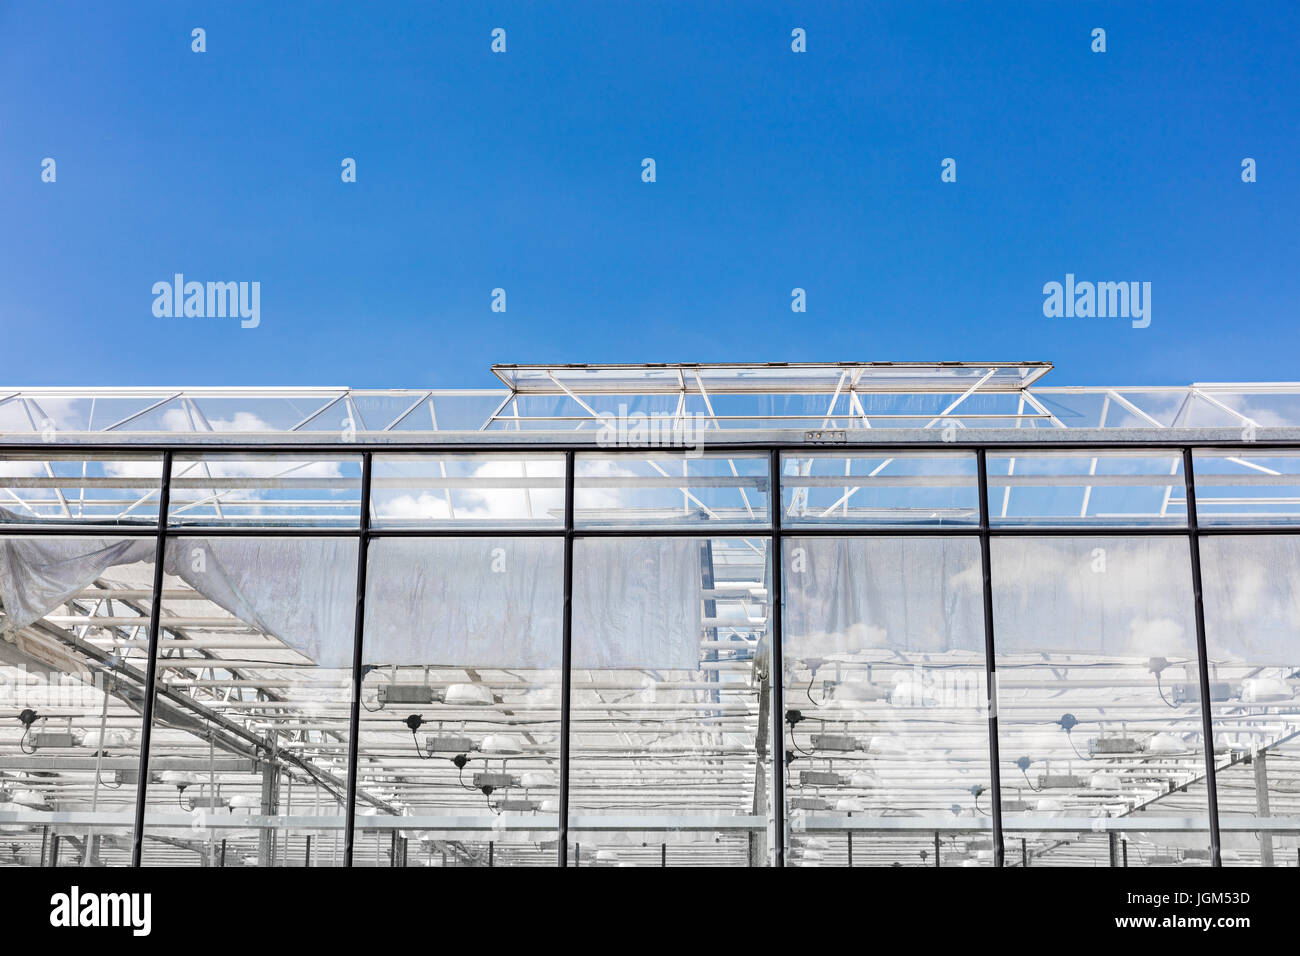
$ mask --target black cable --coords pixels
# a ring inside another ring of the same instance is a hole
[[[1027,783],[1032,791],[1036,793],[1041,793],[1043,788],[1038,788],[1033,785],[1028,775],[1026,770],[1022,768],[1022,774],[1025,778]]]
[[[815,756],[815,752],[803,750],[797,743],[794,736],[794,726],[792,723],[788,725],[789,727],[789,731],[790,741],[793,747],[802,755],[810,757]]]
[[[1178,705],[1170,702],[1165,696],[1162,687],[1161,678],[1159,673],[1156,673],[1157,690],[1162,700],[1168,706],[1173,709],[1177,709]]]
[[[415,729],[412,729],[412,733],[416,751],[418,757],[425,760],[432,759],[432,753],[427,754],[421,751],[418,739],[418,735]]]
[[[805,694],[813,706],[820,706],[820,704],[811,697],[811,688],[815,679],[815,673],[809,677],[810,679],[806,689]]]
[[[36,753],[38,749],[34,747],[28,750],[25,743],[30,733],[32,724],[29,723],[25,725],[24,733],[20,739],[20,750],[23,754],[32,755]]]
[[[1080,760],[1091,761],[1093,758],[1091,756],[1087,757],[1083,756],[1078,750],[1073,741],[1072,735],[1067,730],[1067,738],[1070,742],[1072,748]]]

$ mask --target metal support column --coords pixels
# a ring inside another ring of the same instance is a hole
[[[1254,779],[1257,817],[1262,820],[1271,816],[1268,785],[1266,750],[1262,749],[1253,754]],[[1260,844],[1261,867],[1273,867],[1275,863],[1273,840],[1270,832],[1261,830],[1258,836]]]
[[[979,535],[982,576],[983,614],[986,662],[986,699],[988,710],[989,767],[992,796],[992,804],[989,815],[991,820],[994,867],[1005,866],[1005,850],[1002,823],[1002,796],[1000,776],[1000,753],[999,749],[997,683],[991,571],[990,522],[986,450],[981,448],[976,451],[978,480],[979,512]]]
[[[360,700],[363,677],[363,648],[366,584],[369,538],[372,464],[372,453],[364,452],[362,458],[360,517],[360,534],[358,539],[357,570],[354,617],[354,637],[352,683],[349,719],[348,757],[343,866],[353,866],[359,751]]]
[[[279,792],[279,767],[275,748],[278,735],[273,731],[268,734],[268,741],[271,747],[261,768],[260,813],[271,817],[279,812],[278,796]],[[272,828],[260,828],[258,834],[258,865],[262,867],[273,866],[276,862],[276,830]]]
[[[162,454],[158,518],[150,610],[140,744],[140,760],[137,785],[135,817],[132,841],[131,867],[141,866],[143,833],[148,790],[151,737],[156,690],[160,619],[166,547],[166,535],[170,497],[172,452],[168,450]]]
[[[772,702],[770,724],[774,736],[782,731],[785,722],[783,653],[782,649],[783,567],[782,518],[781,463],[780,451],[773,449],[770,454],[769,481],[769,498],[772,526],[770,564],[771,568],[771,591],[768,602],[770,643],[769,680]],[[772,746],[772,767],[774,839],[773,866],[785,867],[785,764],[783,746]]]
[[[572,602],[573,580],[575,452],[567,451],[565,457],[563,583],[561,667],[560,760],[557,859],[558,867],[567,867],[569,829],[571,708],[572,704]]]
[[[1211,867],[1221,867],[1221,838],[1218,809],[1214,741],[1213,717],[1204,614],[1201,560],[1199,546],[1199,533],[1196,504],[1193,454],[1190,446],[1182,449],[1183,459],[1188,535],[1192,576],[1200,696],[1210,831],[1210,845]]]

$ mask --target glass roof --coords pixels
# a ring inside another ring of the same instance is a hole
[[[520,393],[553,391],[558,383],[579,392],[676,392],[692,386],[715,393],[784,391],[833,392],[850,386],[859,390],[963,391],[978,383],[986,391],[1024,388],[1052,369],[1051,363],[902,363],[882,362],[874,363],[816,363],[613,365],[495,365],[492,370],[507,386]]]
[[[163,441],[214,444],[275,441],[313,443],[448,441],[458,443],[597,442],[612,428],[634,430],[643,419],[664,432],[703,443],[756,441],[789,443],[933,441],[947,429],[959,430],[963,440],[1009,443],[1133,440],[1247,441],[1300,439],[1300,383],[1200,383],[1183,386],[1044,386],[1037,383],[1053,366],[1044,362],[1017,363],[901,363],[601,365],[499,365],[492,368],[505,387],[493,389],[392,389],[236,387],[218,388],[0,387],[0,444],[29,444],[39,441],[158,444]]]

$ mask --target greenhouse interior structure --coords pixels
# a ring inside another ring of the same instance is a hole
[[[0,390],[0,866],[913,866],[1300,866],[1300,382],[1097,388],[1042,384],[1049,362],[495,366],[495,389],[14,387]]]

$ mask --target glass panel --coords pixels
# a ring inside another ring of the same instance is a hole
[[[351,538],[220,537],[171,538],[168,545],[162,612],[143,863],[170,866],[266,866],[341,865],[353,647],[357,541]]]
[[[1181,452],[1030,452],[1024,454],[987,456],[990,519],[994,526],[1036,525],[1069,526],[1125,525],[1134,526],[1169,525],[1186,526],[1186,505]]]
[[[791,538],[785,540],[785,740],[792,865],[937,865],[974,865],[991,865],[988,726],[979,542],[969,538]]]
[[[370,544],[366,607],[365,675],[359,743],[357,840],[354,865],[555,865],[558,801],[563,582],[563,541],[556,538],[379,539]]]
[[[575,523],[581,527],[679,527],[704,523],[725,526],[765,526],[769,521],[767,492],[769,466],[767,457],[736,457],[648,452],[642,454],[577,456],[575,468]]]
[[[578,539],[574,546],[574,578],[570,828],[582,865],[766,865],[770,862],[771,692],[766,648],[769,574],[767,544],[763,539],[629,538]]]
[[[0,866],[122,866],[130,864],[139,764],[140,716],[146,667],[148,620],[155,545],[153,538],[13,537],[0,538],[0,708],[7,717],[0,727]]]
[[[1300,522],[1300,451],[1227,452],[1198,452],[1194,456],[1198,524],[1202,526],[1229,525],[1294,525]]]
[[[677,395],[681,389],[700,389],[714,396],[736,391],[761,393],[808,390],[824,393],[828,402],[833,392],[852,388],[867,389],[931,390],[948,385],[958,395],[981,383],[984,389],[1014,390],[1035,381],[1051,368],[1047,363],[1003,364],[961,363],[845,363],[836,364],[782,363],[766,365],[677,365],[649,366],[627,365],[555,366],[499,365],[492,367],[497,376],[519,391],[553,391],[559,381],[577,394],[595,394],[624,391],[652,391]]]
[[[834,524],[850,527],[866,527],[978,525],[979,517],[976,459],[973,454],[911,454],[847,455],[825,454],[783,456],[782,467],[783,523],[794,526]]]
[[[0,457],[0,526],[67,524],[150,525],[157,522],[161,468],[161,456],[136,457],[89,458],[65,454],[48,457]]]
[[[710,425],[704,415],[688,412],[682,408],[680,393],[670,394],[613,394],[575,397],[565,394],[518,394],[493,417],[493,430],[573,430],[596,431],[599,446],[615,448],[648,443],[657,447],[698,447],[704,430]]]
[[[1207,646],[1214,682],[1212,689],[1219,806],[1225,865],[1300,866],[1300,838],[1296,837],[1300,815],[1300,647],[1300,535],[1203,536],[1201,543]]]
[[[1157,865],[1162,861],[1205,863],[1209,844],[1201,710],[1188,545],[1185,539],[1160,537],[993,538],[991,554],[998,672],[998,709],[1004,820],[1009,839],[1024,839],[1034,866],[1109,862],[1109,829],[1127,838],[1130,865]]]
[[[353,527],[359,526],[361,462],[359,458],[294,455],[211,454],[198,457],[177,457],[173,459],[168,522],[172,526],[200,526]]]
[[[372,463],[372,526],[377,528],[474,526],[479,527],[561,527],[564,519],[564,457],[556,455],[483,455],[375,456]]]

